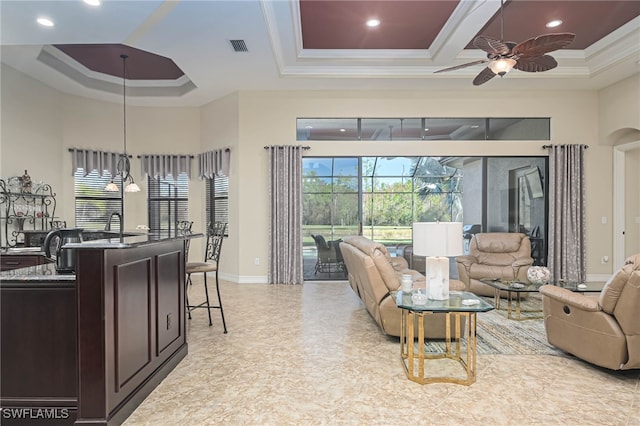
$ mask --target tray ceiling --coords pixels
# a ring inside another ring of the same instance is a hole
[[[517,42],[549,32],[573,32],[578,35],[572,45],[553,54],[560,64],[555,70],[533,74],[514,71],[481,87],[472,87],[471,80],[482,68],[477,67],[441,74],[433,74],[439,69],[485,58],[485,54],[469,44],[479,34],[500,38],[500,2],[496,0],[352,1],[305,0],[299,1],[270,0],[216,1],[104,1],[100,7],[91,7],[80,1],[0,1],[2,62],[66,93],[115,101],[121,83],[119,49],[128,51],[128,92],[137,104],[199,106],[237,90],[340,90],[344,89],[381,90],[493,90],[561,88],[567,90],[599,89],[640,71],[640,1],[544,1],[510,0],[504,6],[504,40]],[[43,14],[55,22],[54,28],[41,28],[34,20]],[[552,19],[563,19],[563,25],[551,30],[543,26]],[[371,17],[381,21],[377,28],[366,28],[365,21]],[[239,41],[247,50],[236,51]]]

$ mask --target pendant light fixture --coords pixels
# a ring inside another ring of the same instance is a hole
[[[116,176],[121,176],[121,186],[120,188],[114,183],[113,178],[109,184],[105,188],[106,191],[115,192],[120,190],[122,192],[140,192],[140,187],[135,182],[130,173],[130,161],[127,152],[127,140],[126,117],[126,60],[129,56],[125,54],[120,55],[123,61],[123,130],[124,152],[121,154],[116,167]]]

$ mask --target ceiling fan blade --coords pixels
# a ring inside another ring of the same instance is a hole
[[[478,60],[476,61],[459,65],[439,70],[438,70],[433,73],[438,73],[451,71],[459,69],[462,69],[467,67],[484,63],[488,62],[488,60]]]
[[[477,48],[481,49],[489,54],[496,55],[505,55],[509,54],[510,50],[509,46],[504,42],[500,40],[490,37],[481,35],[474,38],[473,45]]]
[[[575,34],[571,33],[559,33],[555,34],[546,34],[531,38],[516,45],[513,49],[513,54],[517,56],[528,56],[532,57],[544,55],[545,54],[562,48],[570,44],[575,38]]]
[[[493,73],[493,72],[489,67],[485,67],[474,79],[473,81],[473,85],[478,86],[485,83],[497,75]]]
[[[550,70],[557,67],[558,63],[552,56],[548,55],[543,55],[541,56],[533,57],[525,56],[518,59],[516,64],[514,68],[515,68],[521,71],[530,72],[540,72]]]

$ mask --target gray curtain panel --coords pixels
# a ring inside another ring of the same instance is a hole
[[[117,174],[117,164],[121,154],[119,153],[72,148],[69,150],[72,155],[72,177],[79,167],[84,170],[84,176],[86,176],[93,170],[97,170],[100,176],[103,176],[105,171],[108,171],[113,178]]]
[[[225,148],[198,154],[199,176],[200,179],[207,178],[212,179],[216,176],[229,176],[230,154],[230,148]]]
[[[268,146],[269,162],[269,188],[270,210],[269,245],[269,283],[274,284],[301,284],[303,280],[302,231],[302,146]]]
[[[584,152],[587,145],[552,145],[549,149],[550,179],[549,196],[549,237],[548,266],[554,279],[582,282],[586,280],[585,213],[584,162]]]
[[[156,179],[159,177],[166,179],[167,175],[171,175],[175,180],[182,173],[186,173],[190,180],[191,177],[191,171],[192,155],[173,155],[144,154],[140,156],[142,172]]]

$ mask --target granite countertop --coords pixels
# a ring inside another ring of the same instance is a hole
[[[121,249],[137,247],[166,241],[198,238],[204,236],[202,233],[194,233],[186,234],[174,231],[168,232],[140,232],[139,230],[134,232],[124,232],[130,236],[124,236],[120,238],[99,239],[95,240],[84,241],[80,243],[68,243],[63,247],[79,249]],[[48,263],[43,265],[33,266],[0,272],[0,280],[3,283],[19,283],[30,282],[34,283],[75,282],[76,277],[75,274],[65,273],[58,273],[55,267],[55,263]],[[28,250],[17,248],[3,251],[0,255],[6,255],[43,254],[41,250],[28,249]]]
[[[76,279],[75,274],[61,274],[56,271],[55,263],[49,263],[41,265],[32,266],[0,272],[0,281],[3,283],[17,282],[22,283],[26,282],[35,283],[41,282],[56,283],[67,282],[74,283]]]
[[[189,239],[203,237],[204,235],[200,233],[192,233],[186,234],[182,232],[170,231],[156,231],[142,232],[137,230],[135,231],[125,231],[124,234],[129,236],[113,238],[91,240],[77,243],[68,243],[62,246],[66,248],[85,249],[114,249],[138,247],[159,242],[180,239]]]
[[[28,255],[33,255],[37,256],[40,255],[44,256],[44,250],[40,247],[16,247],[12,248],[2,248],[0,251],[0,256],[7,256]]]

